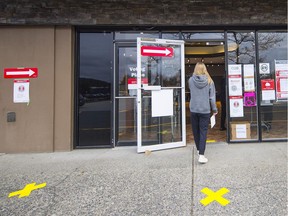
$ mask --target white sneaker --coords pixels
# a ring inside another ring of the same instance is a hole
[[[201,163],[207,163],[208,161],[208,159],[203,155],[199,155],[199,157],[198,162]]]

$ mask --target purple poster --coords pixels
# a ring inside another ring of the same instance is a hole
[[[256,96],[255,92],[245,92],[244,95],[244,106],[249,107],[256,106]]]

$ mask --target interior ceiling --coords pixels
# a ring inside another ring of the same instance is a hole
[[[202,58],[186,57],[185,60],[185,64],[197,64],[195,63],[200,62],[202,61],[206,64],[223,64],[225,63],[224,54],[223,56],[215,57],[200,57]]]
[[[195,41],[197,42],[189,41],[185,41],[185,64],[195,64],[202,61],[206,64],[224,64],[225,62],[225,52],[224,43],[220,41]],[[228,51],[233,51],[237,49],[238,45],[235,43],[229,43],[228,46]]]
[[[201,41],[203,42],[185,42],[185,64],[195,64],[198,62],[203,62],[206,64],[224,64],[225,60],[224,58],[225,54],[224,46],[223,42],[208,42],[210,41],[205,42]]]

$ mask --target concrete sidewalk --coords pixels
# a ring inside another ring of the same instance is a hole
[[[195,162],[194,172],[193,203],[193,215],[205,215],[209,216],[216,215],[223,215],[260,216],[268,215],[283,216],[288,215],[287,208],[287,143],[269,143],[247,144],[221,144],[209,145],[206,154],[209,160],[208,164],[202,165]],[[214,202],[204,207],[199,201],[207,196],[200,191],[206,186],[215,192],[222,188],[226,188],[231,191],[224,195],[230,202],[227,206],[221,206],[218,202]]]
[[[191,144],[184,148],[175,149],[153,152],[149,154],[136,154],[136,147],[123,147],[110,149],[75,150],[71,152],[31,154],[5,154],[0,156],[0,215],[48,215],[52,216],[65,215],[175,215],[183,216],[190,215],[202,216],[227,215],[287,215],[287,143],[263,143],[259,144],[207,144],[206,155],[210,161],[204,165],[198,164],[195,149]],[[223,196],[231,202],[226,206],[222,206],[216,201],[204,207],[199,201],[207,196],[200,191],[206,187],[214,191],[224,187],[231,191]],[[20,190],[32,182],[39,184],[46,182],[46,187],[31,192],[30,196],[20,198],[7,196],[12,192]]]

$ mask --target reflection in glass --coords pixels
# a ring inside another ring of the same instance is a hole
[[[262,32],[258,33],[259,65],[259,72],[261,88],[260,93],[260,97],[261,101],[260,106],[261,120],[262,140],[273,139],[287,139],[287,98],[288,94],[287,89],[288,69],[287,59],[287,32]],[[280,84],[278,81],[282,79],[286,80],[286,84],[284,89],[276,86]]]
[[[121,98],[117,100],[118,102],[118,131],[118,141],[117,145],[123,145],[136,144],[137,136],[137,115],[136,110],[137,112],[136,102],[136,98],[129,98],[131,99],[125,98]]]
[[[169,47],[173,48],[174,53],[173,57],[160,57],[142,56],[141,60],[142,62],[141,64],[144,71],[146,71],[146,76],[142,75],[142,81],[147,75],[148,79],[147,84],[150,85],[160,85],[163,87],[179,87],[181,84],[181,64],[178,63],[181,61],[180,48],[179,46],[173,45],[167,46],[167,45],[164,47]],[[161,44],[156,46],[161,47]],[[145,44],[142,45],[145,46]]]
[[[216,40],[214,39],[219,39],[223,40],[224,38],[224,33],[207,33],[191,32],[182,32],[180,33],[182,38],[180,39],[187,40],[193,40],[191,39],[196,40],[211,39]]]
[[[165,33],[167,32],[163,33],[162,34],[162,38],[164,39],[179,40],[180,38],[180,33],[179,32],[169,33]]]
[[[156,117],[152,117],[152,111],[151,96],[147,96],[143,98],[142,103],[142,134],[143,146],[148,145],[162,144],[174,142],[179,142],[183,140],[182,133],[182,120],[181,118],[182,114],[180,104],[181,106],[181,89],[173,89],[173,115],[171,116]],[[165,107],[162,108],[165,109]]]
[[[116,32],[115,35],[115,39],[118,40],[129,40],[127,39],[133,40],[131,39],[135,40],[138,38],[136,37],[151,38],[159,38],[159,32]]]
[[[118,69],[116,73],[116,81],[119,84],[115,86],[116,92],[116,117],[116,146],[125,145],[136,145],[137,137],[137,112],[136,102],[137,88],[136,90],[137,82],[137,50],[136,46],[132,47],[125,46],[117,48],[118,52]]]
[[[118,86],[116,86],[116,90],[118,87],[119,89],[116,94],[118,96],[136,96],[136,91],[135,89],[134,91],[132,86],[136,86],[137,72],[137,51],[136,47],[120,47],[118,50],[118,59],[119,63],[118,68]]]
[[[141,65],[145,70],[148,79],[147,82],[148,86],[161,86],[161,92],[159,93],[168,98],[171,98],[171,103],[172,107],[158,106],[152,103],[152,98],[156,93],[150,90],[146,90],[142,89],[142,108],[141,119],[142,123],[141,127],[142,133],[142,146],[162,144],[180,142],[187,138],[182,137],[182,116],[183,114],[181,110],[182,99],[181,90],[181,49],[179,45],[165,44],[166,45],[158,44],[148,44],[142,43],[142,46],[151,46],[162,47],[160,46],[168,47],[173,49],[173,55],[169,57],[165,56],[164,57],[150,56],[141,56]],[[164,112],[168,112],[167,116],[157,116],[159,115],[152,116],[153,109],[161,113]],[[145,83],[145,77],[142,75],[142,82]],[[170,107],[173,113],[171,116],[169,113]]]
[[[106,33],[80,33],[79,38],[79,66],[80,66],[78,86],[78,133],[78,141],[77,146],[111,146],[111,98],[112,66],[111,62],[112,56],[112,34]]]

